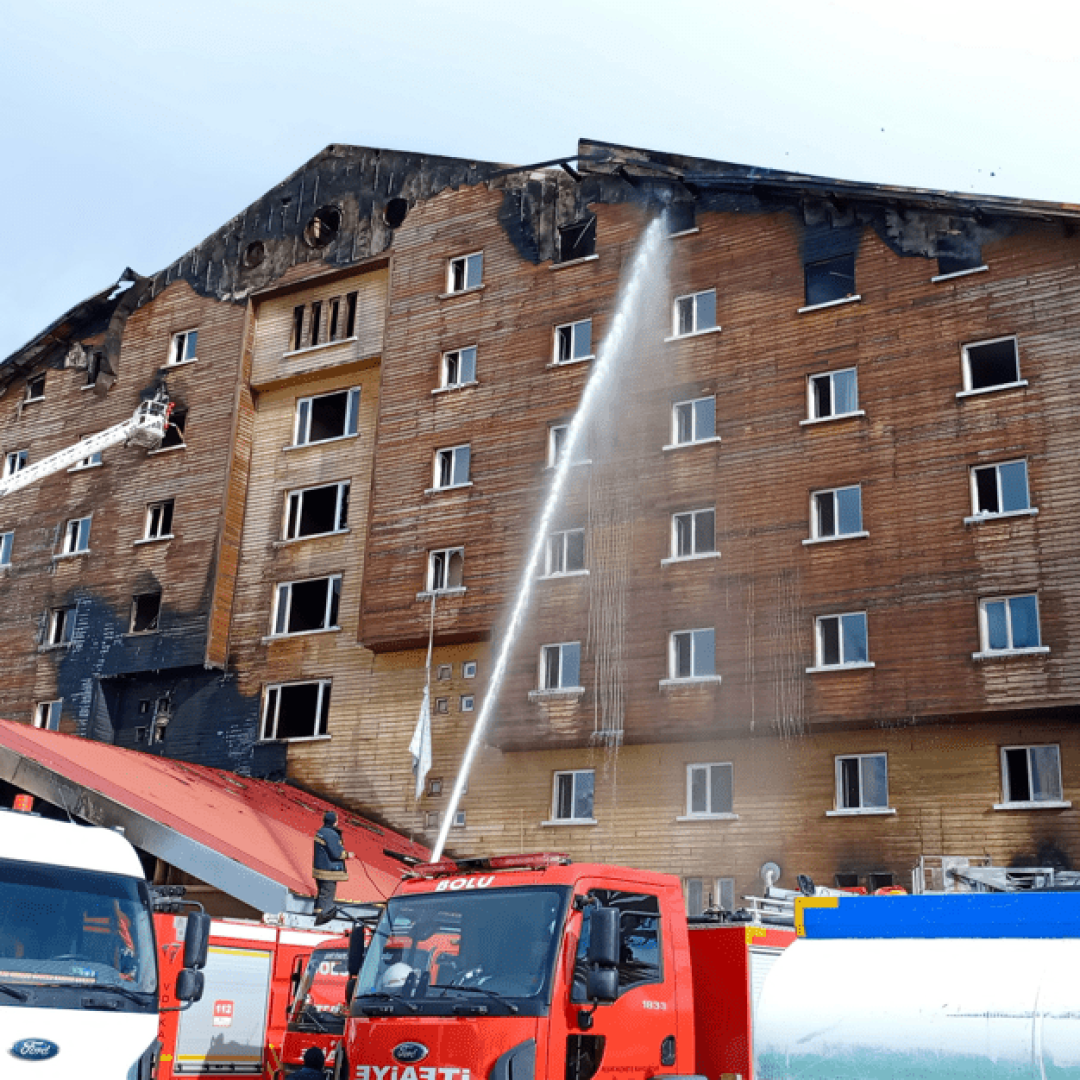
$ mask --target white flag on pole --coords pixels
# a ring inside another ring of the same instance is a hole
[[[429,687],[425,686],[419,717],[409,748],[412,758],[412,768],[416,778],[415,797],[419,799],[423,791],[426,776],[431,769],[431,734],[429,692]]]

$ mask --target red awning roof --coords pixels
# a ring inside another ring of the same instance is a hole
[[[357,856],[348,862],[349,880],[338,883],[338,901],[370,903],[385,899],[401,879],[403,865],[383,852],[387,849],[424,860],[430,856],[426,848],[328,802],[283,783],[240,777],[222,770],[179,762],[74,736],[45,731],[12,721],[0,721],[0,778],[97,824],[122,825],[132,843],[228,893],[229,863],[251,872],[236,879],[272,882],[299,896],[314,896],[315,884],[311,876],[313,837],[327,810],[337,810],[345,847]]]

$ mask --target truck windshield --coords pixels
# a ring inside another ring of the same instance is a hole
[[[289,1021],[289,1030],[317,1031],[339,1033],[343,1030],[346,986],[348,977],[347,963],[349,950],[340,947],[316,949],[310,958],[298,987]]]
[[[145,882],[128,876],[0,858],[0,984],[26,992],[38,987],[114,988],[128,1000],[138,1000],[134,995],[157,992],[157,964],[149,900]],[[10,994],[0,1004],[23,1000]],[[27,1002],[39,1005],[43,1002],[26,997]]]
[[[541,886],[410,895],[392,898],[387,904],[367,952],[354,997],[354,1012],[383,1003],[411,1012],[451,1014],[469,1010],[497,1014],[502,1010],[539,1016],[547,1007],[569,889],[561,887]]]

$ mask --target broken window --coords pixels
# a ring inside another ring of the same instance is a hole
[[[669,235],[675,235],[692,230],[696,227],[696,204],[691,201],[676,201],[669,206],[666,211],[666,223]]]
[[[672,633],[670,637],[669,662],[669,679],[678,680],[715,677],[715,632],[713,628],[703,628]]]
[[[464,548],[457,548],[434,550],[429,553],[427,592],[442,592],[463,588],[463,570]]]
[[[158,449],[163,450],[176,447],[186,446],[184,434],[186,426],[187,410],[175,409],[169,415],[168,423],[164,437]]]
[[[481,285],[483,265],[483,253],[480,252],[450,259],[448,269],[448,276],[447,293],[457,293],[477,288]]]
[[[25,399],[27,402],[40,400],[44,399],[46,376],[42,374],[27,381],[25,389]]]
[[[937,258],[938,276],[945,276],[982,268],[983,264],[981,249],[951,252],[940,251]]]
[[[714,289],[675,298],[674,304],[673,321],[673,336],[685,336],[717,328],[716,319],[716,295]]]
[[[688,558],[715,553],[715,508],[708,508],[699,510],[673,514],[672,519],[672,558]]]
[[[33,726],[40,729],[50,731],[58,731],[62,708],[62,699],[51,701],[39,702],[35,707]]]
[[[281,584],[277,586],[273,622],[273,635],[297,634],[337,628],[341,583],[341,575],[331,576]]]
[[[545,575],[550,576],[584,571],[585,566],[584,554],[585,544],[585,529],[573,529],[554,532],[549,535],[546,548]]]
[[[174,500],[170,499],[148,504],[146,512],[144,531],[144,539],[159,539],[171,537],[174,505]]]
[[[1023,512],[1030,509],[1026,460],[1022,460],[972,468],[971,474],[973,515],[986,516]]]
[[[318,301],[311,303],[310,330],[310,337],[308,343],[312,347],[318,345],[320,341],[320,334],[322,323],[322,303]]]
[[[594,810],[594,770],[575,770],[555,773],[552,814],[553,820],[560,821],[592,821]]]
[[[979,604],[982,645],[983,653],[1010,652],[1041,648],[1041,644],[1037,597],[1034,593],[980,600]]]
[[[811,497],[811,536],[815,539],[826,539],[859,534],[863,531],[861,512],[861,484],[847,487],[814,492]]]
[[[193,330],[181,332],[173,335],[171,351],[169,357],[169,365],[175,365],[191,362],[197,358],[197,352],[198,330]]]
[[[572,690],[580,689],[580,642],[567,642],[542,646],[541,654],[539,688],[543,691]]]
[[[672,439],[674,445],[682,445],[709,440],[715,438],[715,396],[710,396],[688,401],[678,402],[673,405],[672,418]]]
[[[290,352],[349,339],[355,337],[358,293],[354,291],[345,295],[323,300],[314,301],[308,305],[299,305],[294,308],[290,345]]]
[[[963,347],[963,371],[965,392],[1015,385],[1020,382],[1017,342],[1016,337],[1007,337],[984,342],[968,344]]]
[[[475,382],[477,348],[470,346],[444,353],[442,357],[440,386],[444,388],[463,386]]]
[[[357,435],[358,409],[360,398],[360,387],[297,400],[294,445],[304,445]]]
[[[150,633],[158,630],[161,602],[161,591],[133,595],[131,613],[129,633]]]
[[[0,567],[7,567],[11,565],[14,535],[13,531],[0,533]]]
[[[566,262],[595,255],[597,218],[593,216],[587,219],[569,224],[558,229],[558,262]]]
[[[103,361],[103,353],[96,351],[92,351],[87,358],[87,370],[86,385],[91,386],[95,385],[101,370]]]
[[[1003,747],[1001,753],[1004,803],[1009,804],[1024,803],[1057,802],[1063,799],[1061,775],[1060,750],[1059,745],[1032,745],[1024,746]]]
[[[328,485],[289,492],[286,499],[286,510],[283,534],[286,541],[344,531],[347,527],[350,482],[346,481]]]
[[[294,351],[300,349],[303,345],[303,332],[305,317],[305,305],[299,305],[294,308],[293,315],[293,326],[290,344],[290,351]]]
[[[836,788],[836,810],[848,810],[884,809],[888,807],[887,758],[885,753],[836,756],[835,762]]]
[[[733,765],[729,763],[691,764],[687,766],[687,816],[712,816],[733,813]]]
[[[341,210],[333,205],[327,205],[318,209],[306,225],[304,232],[304,240],[311,248],[322,248],[328,246],[333,240],[340,229],[342,218]]]
[[[62,554],[77,554],[89,551],[89,540],[91,521],[91,517],[87,517],[68,520],[65,524],[62,543]]]
[[[554,342],[554,362],[559,364],[592,358],[592,319],[587,319],[555,327]]]
[[[817,420],[853,414],[858,411],[857,369],[851,368],[811,376],[808,381],[808,413],[810,419]]]
[[[861,612],[820,617],[816,619],[816,666],[820,668],[867,664],[868,660],[866,614]]]
[[[3,478],[11,477],[25,467],[28,463],[28,450],[21,450],[17,451],[9,452],[5,455]]]
[[[894,874],[887,872],[876,872],[867,874],[867,888],[869,893],[873,894],[882,889],[890,889],[894,888],[895,880]]]
[[[435,455],[433,486],[437,490],[469,484],[470,459],[471,455],[469,444],[455,447],[438,450]]]
[[[72,643],[76,610],[74,606],[53,608],[48,612],[46,630],[46,644],[54,646],[67,645]]]
[[[819,261],[808,263],[804,266],[805,278],[805,305],[809,307],[855,296],[855,254],[851,253]]]
[[[260,736],[263,741],[276,740],[319,738],[327,735],[331,680],[315,681],[288,683],[268,686],[265,691]]]

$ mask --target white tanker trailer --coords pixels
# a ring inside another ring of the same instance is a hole
[[[797,940],[779,957],[765,982],[755,1022],[755,1077],[759,1080],[1056,1080],[1080,1078],[1080,893],[1029,892],[932,896],[812,897],[796,900]]]

